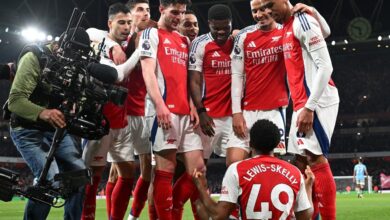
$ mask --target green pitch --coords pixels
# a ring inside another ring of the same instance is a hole
[[[358,199],[356,194],[350,194],[348,195],[337,195],[337,219],[344,220],[365,220],[369,219],[378,220],[390,220],[390,194],[365,194],[363,199]],[[25,201],[14,201],[6,203],[0,201],[0,219],[9,220],[18,220],[22,219]],[[96,220],[106,220],[107,216],[105,210],[105,200],[98,200],[97,205]],[[48,219],[53,220],[62,219],[63,213],[63,209],[58,209],[52,208]],[[185,207],[183,219],[186,220],[192,219],[191,208],[188,202]],[[140,219],[147,219],[147,211],[145,208]],[[126,220],[127,218],[128,212],[126,215]]]

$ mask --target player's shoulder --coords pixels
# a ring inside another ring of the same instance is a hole
[[[312,16],[311,15],[304,12],[299,12],[294,14],[294,28],[298,28],[303,30],[305,32],[310,30],[314,27],[312,26],[318,25],[318,23],[316,19]]]
[[[191,46],[192,44],[191,49],[192,47],[191,52],[194,52],[200,48],[204,46],[208,43],[212,41],[212,36],[211,38],[210,33],[208,33],[197,37],[192,41]]]
[[[248,26],[239,31],[240,32],[236,35],[238,36],[253,32],[257,30],[257,28],[258,30],[257,25],[251,25],[249,26]]]
[[[158,35],[156,35],[158,31],[158,29],[153,27],[149,27],[142,31],[142,37],[140,38],[145,39],[149,39],[154,36],[158,37],[156,36]]]

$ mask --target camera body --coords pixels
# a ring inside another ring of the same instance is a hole
[[[57,184],[52,184],[39,185],[39,184],[27,187],[26,189],[22,189],[18,184],[19,174],[13,171],[4,168],[0,168],[0,200],[7,202],[12,200],[13,196],[16,194],[21,195],[32,200],[44,203],[54,207],[60,207],[64,205],[63,201],[59,198],[64,199],[68,198],[71,194],[79,189],[79,187],[83,186],[88,183],[90,183],[91,174],[88,169],[73,171],[66,172],[54,175],[54,180]],[[53,186],[57,185],[57,187]]]

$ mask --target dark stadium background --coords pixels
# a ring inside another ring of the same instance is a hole
[[[359,156],[363,157],[370,173],[373,177],[373,185],[379,185],[379,173],[390,175],[390,50],[390,1],[380,0],[365,1],[361,0],[307,0],[302,2],[316,7],[329,23],[333,34],[327,39],[333,62],[334,68],[333,78],[339,90],[341,100],[338,120],[332,142],[332,147],[330,157],[332,169],[335,176],[352,175],[353,166]],[[82,26],[106,29],[107,11],[108,3],[114,1],[91,0],[1,0],[0,5],[0,63],[10,62],[16,59],[22,47],[26,42],[18,33],[25,27],[33,24],[54,36],[60,35],[64,30],[74,7],[87,11],[86,20]],[[233,26],[238,29],[253,24],[248,0],[194,0],[191,8],[198,16],[201,33],[207,32],[207,10],[213,3],[226,3],[232,8],[234,20]],[[0,165],[18,169],[23,173],[30,173],[23,164],[5,163],[7,157],[20,157],[10,139],[6,122],[0,119],[0,161]],[[347,31],[349,23],[356,17],[366,17],[370,22],[373,29],[368,39],[361,41],[352,40]],[[215,191],[218,191],[218,181],[222,179],[224,163],[222,159],[212,159],[209,170],[220,175],[213,175],[215,184]],[[8,94],[10,81],[0,81],[0,104],[4,103]],[[158,0],[151,0],[152,19],[158,19]],[[299,1],[290,1],[294,4]],[[26,178],[26,184],[30,181]]]

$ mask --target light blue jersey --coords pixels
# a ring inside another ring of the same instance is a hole
[[[354,166],[355,175],[357,180],[364,180],[366,170],[366,166],[363,164],[359,163]]]

